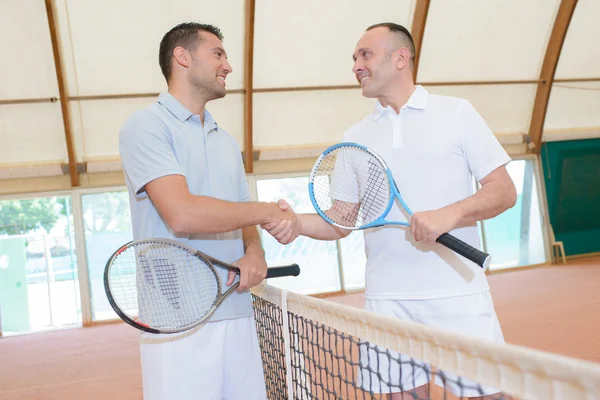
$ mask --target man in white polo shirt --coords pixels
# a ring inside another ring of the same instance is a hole
[[[365,250],[367,255],[365,305],[368,310],[498,342],[504,341],[494,309],[485,274],[481,268],[434,241],[445,231],[476,247],[480,245],[476,222],[494,217],[516,204],[516,189],[505,168],[510,159],[481,117],[467,100],[431,94],[413,81],[414,46],[410,33],[400,25],[385,23],[368,27],[356,46],[353,71],[362,88],[363,96],[377,99],[374,111],[347,131],[342,140],[360,143],[379,153],[389,166],[405,201],[415,212],[410,221],[410,229],[389,226],[364,231]],[[336,240],[351,233],[330,225],[317,214],[303,214],[299,216],[301,235],[323,240]],[[406,371],[406,364],[403,368],[403,390],[415,389],[416,394],[426,396],[427,375],[422,367]],[[284,245],[295,239],[295,234],[285,223],[262,225]],[[448,384],[455,394],[475,398],[497,392],[495,388],[485,388],[481,391],[465,387],[476,384],[463,379],[463,392],[454,384]],[[390,379],[386,364],[377,369],[395,385],[399,385],[397,371],[392,370]],[[404,219],[403,214],[395,207],[389,216],[389,220]],[[362,384],[366,387],[381,380],[373,374],[371,381],[363,376]],[[483,186],[473,195],[472,176]],[[390,387],[383,385],[371,389],[388,392]],[[290,207],[282,200],[278,203],[284,210]],[[396,393],[391,399],[402,398],[402,393]]]
[[[232,69],[223,46],[221,31],[212,25],[184,22],[165,34],[160,44],[159,63],[168,85],[168,91],[160,94],[156,102],[147,108],[136,112],[127,120],[120,132],[120,151],[129,192],[134,239],[159,237],[174,239],[198,249],[218,259],[238,265],[241,271],[239,289],[222,303],[207,323],[189,333],[170,335],[157,335],[142,333],[140,347],[142,370],[143,396],[145,400],[245,399],[250,400],[265,400],[266,392],[249,288],[259,284],[266,276],[267,268],[256,225],[287,220],[286,226],[295,225],[296,217],[291,211],[285,212],[274,204],[251,202],[239,147],[235,139],[219,126],[206,108],[206,102],[226,96],[225,81]],[[217,268],[222,282],[229,287],[238,279],[236,274]]]

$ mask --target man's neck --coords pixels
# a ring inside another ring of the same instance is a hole
[[[201,96],[194,92],[192,87],[188,85],[184,86],[183,85],[171,84],[168,89],[168,92],[174,97],[186,108],[194,114],[198,115],[202,124],[204,124],[204,114],[205,108],[207,101]]]
[[[390,107],[398,114],[400,113],[400,109],[406,104],[416,89],[417,88],[413,81],[408,82],[391,86],[389,92],[378,98],[383,107]]]

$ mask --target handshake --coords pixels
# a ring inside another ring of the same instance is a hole
[[[275,238],[280,243],[285,245],[291,243],[301,234],[302,226],[301,221],[291,207],[285,200],[282,199],[275,203],[277,207],[271,218],[267,221],[261,224],[261,228],[265,230]]]

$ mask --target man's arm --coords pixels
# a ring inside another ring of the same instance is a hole
[[[134,190],[138,193],[145,190],[153,204],[169,228],[177,234],[192,234],[221,233],[269,222],[279,222],[282,218],[297,219],[290,213],[284,213],[274,204],[252,202],[230,202],[210,197],[192,195],[175,154],[171,141],[168,127],[153,113],[146,110],[136,113],[125,123],[119,134],[119,150],[124,168]],[[240,182],[246,182],[240,154],[238,165]]]
[[[292,211],[283,211],[274,203],[250,202],[230,202],[206,196],[196,196],[190,193],[185,178],[181,175],[168,175],[151,181],[146,185],[145,189],[154,205],[170,229],[179,234],[210,233],[219,233],[232,231],[241,228],[271,223],[278,223],[283,219],[291,221],[291,225],[295,225],[297,221],[296,217]]]
[[[435,243],[436,239],[442,234],[457,228],[474,225],[478,221],[493,218],[516,204],[516,190],[513,182],[504,166],[493,171],[480,181],[482,187],[475,194],[457,202],[437,210],[414,213],[411,219],[410,231],[417,241],[423,241],[429,243]],[[301,214],[297,216],[300,228],[299,234],[320,240],[336,240],[347,236],[352,231],[339,228],[328,223],[317,214]],[[279,223],[263,224],[262,227],[278,240],[282,244],[291,243],[298,235],[294,235],[286,221]],[[278,203],[282,210],[292,209],[285,201],[281,200]]]
[[[473,225],[478,221],[493,218],[515,205],[517,196],[514,184],[505,167],[501,166],[490,173],[480,181],[482,187],[475,194],[457,202],[437,210],[413,213],[411,220],[410,230],[416,241],[422,241],[433,244],[439,236],[454,229]]]
[[[335,240],[343,238],[349,235],[352,231],[335,226],[330,224],[318,214],[300,214],[298,217],[301,226],[300,235],[306,236],[314,239],[323,240]]]

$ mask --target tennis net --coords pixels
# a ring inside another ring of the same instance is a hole
[[[502,345],[467,337],[436,328],[394,319],[324,300],[281,290],[270,285],[262,285],[252,289],[254,309],[268,396],[270,400],[305,399],[386,399],[394,392],[393,399],[452,399],[483,396],[492,399],[530,399],[557,400],[600,399],[600,365],[593,363],[513,345]]]

